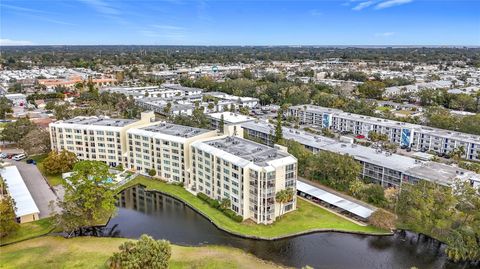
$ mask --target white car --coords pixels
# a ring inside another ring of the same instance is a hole
[[[12,160],[19,161],[27,157],[26,156],[25,154],[18,154],[19,155],[15,155],[13,158],[12,156]]]
[[[4,159],[7,158],[8,155],[5,153],[0,153],[0,158]]]

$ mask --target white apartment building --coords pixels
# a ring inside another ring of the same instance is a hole
[[[188,181],[190,168],[190,151],[189,147],[192,142],[205,138],[217,136],[217,132],[208,130],[179,125],[163,122],[157,122],[143,127],[136,128],[132,128],[127,131],[128,149],[127,155],[128,163],[126,167],[144,174],[148,174],[150,170],[155,170],[157,176],[168,181],[180,183],[185,183]]]
[[[451,152],[456,148],[463,147],[464,151],[463,158],[476,161],[480,161],[480,136],[430,127],[385,119],[344,112],[341,110],[309,105],[301,105],[290,107],[287,112],[288,116],[297,117],[302,124],[310,124],[319,126],[341,132],[345,132],[367,136],[372,131],[388,135],[389,141],[398,145],[408,147],[416,151],[433,151],[439,154],[447,154]]]
[[[330,138],[295,129],[283,127],[282,130],[284,139],[293,140],[301,144],[307,149],[315,153],[322,151],[327,151],[351,156],[362,165],[362,171],[360,176],[380,184],[385,187],[400,187],[405,183],[415,183],[421,180],[426,180],[443,185],[451,185],[456,179],[467,181],[475,187],[480,186],[480,175],[468,170],[453,166],[431,161],[422,161],[409,157],[391,153],[364,146],[348,143],[340,142]],[[274,125],[261,122],[248,122],[241,125],[242,129],[249,138],[256,139],[269,146],[273,146],[273,139],[275,127]]]
[[[296,198],[286,204],[280,204],[275,201],[276,193],[290,187],[296,194],[297,160],[282,147],[273,148],[243,139],[240,127],[235,125],[225,126],[224,133],[163,122],[154,122],[154,112],[144,112],[140,120],[111,119],[102,117],[79,117],[50,124],[52,150],[60,151],[64,149],[76,153],[79,159],[101,161],[113,167],[121,164],[126,168],[146,175],[154,171],[156,177],[171,182],[182,183],[186,189],[195,194],[202,192],[214,199],[231,199],[231,209],[245,219],[251,219],[258,223],[268,224],[273,222],[278,216],[296,209]]]
[[[151,98],[170,98],[176,96],[180,96],[184,93],[179,90],[161,88],[158,86],[148,86],[144,87],[108,87],[101,90],[105,91],[109,91],[108,92],[125,94],[127,97],[131,96],[135,99],[141,99],[150,97]]]
[[[119,119],[111,119],[107,117],[78,117],[67,120],[62,120],[55,122],[49,124],[51,143],[52,150],[58,151],[67,150],[76,154],[78,159],[83,160],[92,160],[101,161],[113,167],[120,165],[125,165],[127,148],[126,131],[131,128],[149,123],[154,120],[154,115],[151,111],[150,113],[142,113],[141,120]]]
[[[196,141],[191,145],[192,156],[191,160],[192,173],[191,179],[186,187],[193,191],[204,193],[210,197],[219,200],[226,198],[230,199],[232,204],[231,209],[246,219],[251,219],[258,223],[268,224],[274,222],[277,217],[296,208],[296,198],[285,204],[279,204],[275,199],[276,193],[290,187],[296,194],[297,160],[286,152],[279,149],[273,148],[234,136],[227,136],[206,141]]]

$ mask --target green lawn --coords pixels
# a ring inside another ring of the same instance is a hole
[[[49,154],[41,154],[39,155],[29,156],[29,158],[35,160],[36,163],[38,168],[42,174],[47,180],[51,186],[56,186],[62,184],[63,180],[61,175],[48,175],[45,172],[43,165],[43,161],[47,156]]]
[[[80,237],[68,239],[62,237],[46,236],[6,246],[0,248],[0,268],[30,268],[34,269],[67,268],[106,268],[105,263],[112,253],[118,251],[118,246],[128,239],[116,238]],[[259,259],[252,255],[237,249],[226,247],[213,246],[195,247],[184,247],[172,245],[172,255],[169,268],[268,268],[279,268],[276,265]]]
[[[19,229],[12,234],[4,238],[0,239],[0,245],[19,241],[24,240],[38,236],[47,234],[53,230],[54,226],[53,220],[50,218],[45,218],[40,220],[32,222],[20,224]]]
[[[141,176],[139,176],[123,186],[122,189],[133,185],[140,184],[144,185],[150,190],[158,190],[164,192],[188,203],[207,216],[217,225],[222,228],[231,232],[249,236],[255,236],[265,238],[271,238],[290,235],[301,232],[313,230],[332,230],[350,232],[360,232],[378,234],[387,232],[371,226],[362,226],[354,223],[332,213],[322,208],[305,201],[301,199],[297,199],[297,210],[283,216],[272,225],[265,225],[250,223],[251,222],[238,223],[229,218],[217,209],[211,207],[206,203],[187,191],[182,187],[168,184],[159,180],[154,180]]]

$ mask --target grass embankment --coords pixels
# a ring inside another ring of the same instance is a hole
[[[0,238],[0,245],[2,245],[20,241],[28,239],[47,234],[54,229],[54,220],[51,218],[46,218],[37,221],[26,223],[22,223],[18,229],[18,230],[4,238]]]
[[[118,246],[128,239],[116,238],[80,237],[68,239],[61,237],[46,236],[44,237],[21,242],[13,245],[5,246],[0,249],[0,268],[33,268],[37,269],[64,268],[105,268],[105,263],[112,254],[118,250]],[[252,255],[237,249],[226,247],[213,246],[197,247],[184,247],[172,245],[172,256],[170,260],[170,268],[279,268],[276,265],[259,259]]]
[[[301,199],[297,199],[297,210],[283,216],[271,225],[266,225],[256,224],[249,222],[238,223],[226,216],[220,211],[211,207],[205,202],[190,193],[182,187],[165,183],[159,180],[150,179],[142,176],[139,176],[123,186],[122,189],[138,184],[144,185],[150,190],[158,190],[173,196],[188,203],[207,216],[219,227],[225,230],[242,235],[271,239],[278,237],[282,237],[315,230],[332,230],[346,232],[355,232],[377,234],[386,234],[386,231],[370,226],[362,226],[345,219],[330,212],[320,207],[305,201]]]
[[[53,186],[61,185],[63,181],[62,176],[60,175],[48,175],[45,171],[43,164],[43,160],[49,155],[47,154],[42,154],[38,155],[30,156],[29,159],[33,159],[36,163],[37,167],[42,174],[47,180],[50,185]]]

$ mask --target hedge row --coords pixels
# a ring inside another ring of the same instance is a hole
[[[197,195],[198,198],[204,201],[210,205],[212,207],[219,210],[220,211],[230,218],[237,222],[241,222],[243,221],[243,217],[239,215],[236,214],[233,210],[229,209],[223,209],[220,207],[220,203],[218,200],[210,198],[206,194],[199,192]]]

